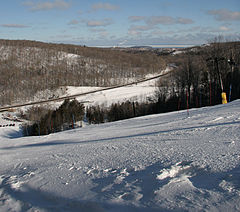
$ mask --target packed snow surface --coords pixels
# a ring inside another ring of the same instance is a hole
[[[182,111],[141,117],[117,122],[95,125],[40,137],[20,137],[18,127],[0,127],[0,211],[56,211],[105,212],[146,212],[169,211],[240,211],[240,99],[228,104],[189,110],[189,117],[187,111]],[[10,121],[3,120],[5,124]]]

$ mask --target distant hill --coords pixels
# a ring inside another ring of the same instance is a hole
[[[10,104],[12,102],[27,101],[32,99],[37,92],[47,90],[53,90],[62,86],[109,86],[127,82],[133,79],[141,78],[148,74],[158,73],[166,67],[164,59],[151,52],[147,52],[144,54],[132,54],[131,52],[121,51],[115,49],[105,48],[98,48],[74,45],[46,43],[33,41],[21,40],[0,40],[0,70],[1,76],[0,83],[0,87],[3,92],[0,95],[0,105]]]

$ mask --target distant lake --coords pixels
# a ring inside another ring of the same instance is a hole
[[[155,44],[151,45],[127,45],[111,46],[97,46],[95,47],[104,48],[109,48],[116,47],[123,48],[138,47],[145,47],[160,48],[185,48],[190,47],[197,46],[197,44]]]
[[[196,46],[198,44],[158,44],[154,45],[147,45],[153,48],[184,48]]]

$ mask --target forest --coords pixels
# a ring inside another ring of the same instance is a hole
[[[184,107],[187,101],[190,107],[199,107],[218,104],[222,102],[221,94],[226,92],[227,101],[231,101],[240,98],[240,72],[239,68],[240,64],[240,42],[220,42],[219,38],[216,38],[213,43],[210,44],[203,47],[196,47],[191,49],[183,54],[179,54],[169,58],[169,62],[175,63],[176,68],[168,80],[162,80],[159,92],[162,93],[160,89],[166,89],[171,97],[177,97],[179,100],[179,108]]]
[[[1,76],[0,83],[0,89],[3,91],[0,95],[0,106],[21,102],[31,101],[34,96],[37,92],[47,90],[45,89],[53,90],[63,86],[110,86],[128,82],[131,80],[141,78],[148,74],[158,73],[166,67],[164,59],[151,52],[147,52],[143,54],[134,54],[109,48],[99,48],[62,44],[51,44],[32,41],[28,41],[0,40],[0,72]]]
[[[0,87],[2,91],[0,95],[0,106],[14,103],[30,101],[37,92],[47,90],[53,90],[63,86],[110,86],[124,83],[144,77],[148,74],[155,74],[166,68],[167,64],[174,64],[174,70],[168,78],[162,78],[159,83],[159,92],[168,96],[161,98],[177,97],[182,99],[179,104],[185,100],[186,90],[188,91],[189,106],[200,106],[219,103],[222,90],[226,93],[229,99],[231,85],[231,99],[239,98],[239,66],[240,42],[224,42],[219,38],[217,38],[207,45],[182,50],[180,54],[166,54],[162,55],[157,51],[146,51],[132,52],[127,49],[99,48],[62,44],[56,44],[37,42],[36,41],[0,40]],[[228,61],[231,60],[232,64]]]
[[[152,101],[142,102],[130,102],[116,103],[107,108],[96,106],[86,107],[86,118],[90,124],[102,123],[108,121],[113,121],[145,115],[213,105],[222,103],[222,93],[226,93],[226,99],[228,102],[240,98],[240,41],[227,42],[218,37],[211,42],[205,45],[188,48],[161,53],[161,51],[154,49],[150,49],[146,51],[140,51],[128,49],[108,48],[96,48],[81,46],[62,44],[51,44],[32,41],[20,41],[0,40],[0,87],[2,91],[0,95],[0,106],[21,102],[31,101],[37,92],[47,90],[54,90],[62,86],[95,86],[104,87],[121,84],[136,80],[144,77],[148,74],[158,74],[168,66],[172,68],[170,74],[160,79],[156,88],[155,97]],[[47,134],[62,129],[62,125],[73,121],[72,116],[77,117],[78,121],[83,119],[84,106],[76,102],[71,103],[66,102],[58,109],[54,110],[38,108],[29,109],[26,119],[34,122],[33,126],[29,130],[40,134],[39,130],[39,125],[42,125],[41,129],[44,129],[41,134]],[[74,104],[79,110],[80,115],[68,111]],[[70,114],[68,118],[64,118],[60,111]]]

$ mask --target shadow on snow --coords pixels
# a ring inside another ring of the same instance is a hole
[[[137,137],[149,136],[154,135],[165,133],[175,132],[180,131],[190,130],[206,128],[211,127],[222,126],[235,125],[239,125],[240,123],[240,121],[234,121],[236,122],[231,122],[219,123],[196,126],[188,127],[177,128],[173,129],[156,131],[152,132],[140,133],[131,135],[121,136],[106,138],[95,139],[91,140],[75,141],[68,140],[58,141],[51,141],[49,142],[29,144],[17,146],[7,147],[0,148],[0,149],[5,150],[17,149],[22,148],[40,147],[47,146],[62,145],[79,144],[83,144],[95,142],[99,142],[116,140],[121,139],[127,139]]]
[[[240,166],[230,171],[218,173],[213,173],[206,169],[194,166],[189,162],[181,162],[182,167],[190,165],[190,167],[177,174],[187,174],[195,189],[193,194],[197,196],[197,200],[193,197],[191,201],[183,198],[186,193],[182,193],[181,196],[177,196],[177,198],[182,198],[181,201],[185,203],[185,208],[181,208],[175,201],[174,208],[169,209],[160,206],[167,200],[162,200],[157,199],[158,203],[156,205],[155,191],[162,188],[165,185],[169,183],[171,179],[170,177],[162,180],[158,180],[157,176],[164,167],[161,163],[158,162],[140,170],[126,169],[124,173],[123,170],[116,170],[112,173],[110,172],[105,176],[93,180],[95,187],[91,189],[96,195],[94,196],[95,201],[83,201],[76,199],[65,198],[55,194],[38,189],[30,188],[27,184],[23,184],[19,189],[15,189],[12,187],[10,177],[1,176],[0,191],[1,191],[0,204],[0,209],[6,199],[12,199],[21,204],[21,211],[25,211],[33,209],[42,209],[48,212],[60,211],[79,212],[108,212],[112,211],[119,212],[123,211],[130,212],[155,212],[186,211],[186,208],[190,210],[195,208],[198,204],[194,201],[198,201],[203,204],[201,209],[207,210],[212,206],[217,208],[229,201],[231,201],[235,194],[239,200],[239,195],[223,190],[219,185],[223,180],[231,184],[236,191],[240,193],[240,180],[239,176],[240,172]],[[221,194],[221,198],[214,199],[214,201],[205,202],[207,198],[211,198],[209,191],[210,190],[214,192],[216,191]],[[111,201],[115,196],[117,198],[121,196],[123,202],[119,203],[115,203]],[[116,183],[116,177],[127,173],[122,180]],[[140,198],[136,199],[136,194],[141,194]],[[136,201],[140,204],[135,205]],[[198,192],[200,188],[202,192]]]

